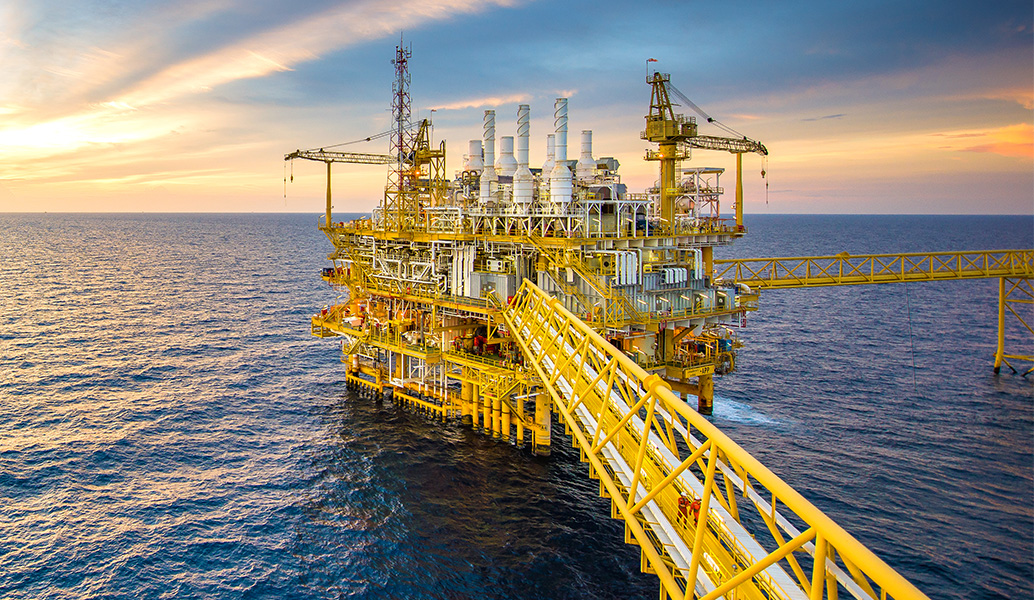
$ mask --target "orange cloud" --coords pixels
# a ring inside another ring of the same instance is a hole
[[[964,139],[968,142],[960,147],[950,143],[944,148],[954,150],[970,152],[995,154],[1007,157],[1034,159],[1034,126],[1028,123],[1020,123],[986,131],[964,132],[952,134],[940,134],[949,139],[956,140]]]

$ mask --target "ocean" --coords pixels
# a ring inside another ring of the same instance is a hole
[[[390,403],[358,398],[347,389],[336,343],[310,337],[308,317],[337,296],[318,276],[332,247],[316,228],[316,215],[0,214],[0,598],[656,598],[657,579],[639,572],[639,549],[623,543],[623,530],[559,428],[548,460],[474,433],[455,422],[442,425]],[[991,371],[996,336],[997,280],[766,291],[748,321],[737,371],[717,380],[713,422],[933,598],[1032,598],[1034,586],[1034,377]],[[748,236],[715,256],[736,257],[1034,247],[1034,218],[937,216],[747,216]],[[1012,329],[1010,344],[1032,354],[1031,337]]]

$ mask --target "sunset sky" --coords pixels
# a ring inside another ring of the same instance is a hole
[[[681,1],[364,0],[289,2],[261,0],[1,0],[0,19],[0,211],[320,212],[324,201],[324,166],[298,160],[285,193],[283,154],[295,149],[320,147],[373,135],[389,128],[393,51],[402,32],[411,49],[413,116],[434,116],[434,138],[447,140],[449,173],[459,167],[469,139],[480,137],[483,110],[496,109],[498,135],[513,135],[517,103],[532,105],[532,166],[542,164],[555,96],[569,96],[572,142],[581,129],[593,129],[595,155],[619,158],[624,180],[634,192],[654,183],[656,165],[641,161],[648,144],[638,138],[650,100],[646,66],[671,74],[673,83],[710,115],[770,148],[767,193],[759,156],[744,157],[747,212],[1034,214],[1034,10],[1030,0],[988,2],[757,2]],[[384,166],[335,165],[337,211],[369,211],[383,194]],[[697,152],[691,165],[734,167],[731,155]],[[386,139],[344,149],[387,153]]]

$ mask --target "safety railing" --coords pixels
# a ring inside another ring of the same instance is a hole
[[[841,593],[858,598],[926,598],[921,592],[678,397],[658,375],[650,375],[538,287],[526,280],[502,314],[510,331],[555,404],[593,477],[600,480],[601,494],[612,499],[614,515],[624,520],[627,540],[642,548],[644,570],[658,574],[663,598],[839,598]]]
[[[751,288],[773,289],[826,286],[1015,276],[1034,277],[1034,249],[1013,250],[857,255],[844,253],[833,256],[788,257],[715,260],[716,274],[714,278],[748,284]]]

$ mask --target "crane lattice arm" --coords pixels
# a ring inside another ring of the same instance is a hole
[[[297,159],[303,159],[317,161],[326,163],[327,170],[326,205],[325,223],[328,228],[331,224],[332,210],[331,185],[331,164],[335,162],[359,164],[391,164],[397,161],[397,157],[391,155],[329,151],[321,149],[297,150],[285,155],[285,161]]]
[[[763,156],[768,156],[768,149],[761,143],[747,138],[729,138],[713,136],[705,136],[699,135],[688,139],[685,143],[694,148],[724,151],[737,154],[755,152]]]
[[[675,221],[676,162],[688,155],[678,149],[684,147],[731,152],[736,155],[736,198],[735,211],[737,231],[743,232],[742,214],[743,210],[742,154],[755,152],[764,156],[768,156],[768,150],[763,144],[740,134],[707,115],[671,83],[669,74],[655,73],[646,80],[652,87],[650,112],[646,117],[646,129],[641,133],[641,138],[660,144],[657,152],[648,152],[647,159],[660,161],[660,216],[670,227]],[[674,113],[672,94],[711,123],[741,137],[702,136],[698,134],[696,121]]]
[[[395,156],[380,154],[327,151],[320,149],[317,150],[297,150],[285,155],[284,160],[303,159],[329,163],[335,162],[359,164],[391,164],[397,160]]]

